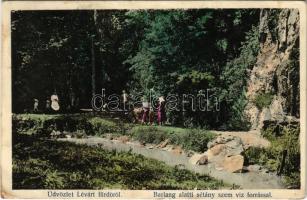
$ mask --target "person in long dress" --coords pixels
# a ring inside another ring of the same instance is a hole
[[[55,91],[53,95],[52,93],[50,100],[51,98],[51,107],[54,111],[58,111],[60,108],[58,95],[57,95]]]
[[[150,106],[148,101],[146,100],[145,99],[142,103],[143,110],[142,123],[143,124],[147,123],[149,115]]]
[[[157,116],[158,118],[158,123],[159,125],[163,125],[166,120],[165,104],[165,100],[163,96],[159,97],[158,114],[157,112],[158,116]]]

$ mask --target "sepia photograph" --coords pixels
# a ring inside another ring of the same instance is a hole
[[[10,9],[8,31],[10,35],[9,63],[10,97],[10,113],[6,113],[11,125],[2,134],[9,135],[10,163],[11,190],[44,190],[45,198],[122,198],[120,191],[151,191],[151,198],[273,198],[273,190],[296,191],[305,187],[302,171],[302,134],[302,100],[306,103],[306,88],[301,82],[307,75],[300,73],[301,57],[301,29],[302,12],[297,8],[164,8],[119,8],[103,9],[93,7],[89,8],[67,9]],[[236,196],[231,193],[214,193],[222,190],[249,191]]]

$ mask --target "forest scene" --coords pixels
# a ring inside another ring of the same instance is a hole
[[[141,10],[79,10],[11,11],[12,84],[13,189],[162,189],[300,189],[300,138],[299,13],[297,9],[201,9]]]

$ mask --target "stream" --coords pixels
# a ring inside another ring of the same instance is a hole
[[[214,168],[210,163],[206,165],[194,165],[189,162],[189,157],[184,154],[175,154],[169,151],[153,147],[143,146],[136,142],[131,142],[123,143],[117,140],[112,140],[104,138],[98,137],[90,137],[81,139],[73,138],[60,138],[56,140],[63,141],[67,141],[79,144],[86,144],[91,146],[95,146],[99,145],[103,148],[107,150],[112,150],[121,151],[125,152],[130,150],[136,154],[140,154],[148,158],[152,158],[164,162],[170,166],[180,165],[191,171],[196,172],[202,174],[207,174],[212,177],[217,179],[222,180],[226,183],[239,185],[243,189],[280,189],[284,188],[281,182],[281,178],[273,174],[261,172],[232,173],[227,172],[222,170],[220,171]]]

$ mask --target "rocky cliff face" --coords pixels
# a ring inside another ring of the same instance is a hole
[[[247,94],[248,104],[245,109],[245,112],[251,123],[253,129],[261,129],[266,121],[284,122],[290,119],[294,119],[299,117],[299,11],[295,9],[281,9],[283,10],[263,9],[260,14],[260,23],[259,27],[260,39],[260,51],[257,58],[257,61],[251,72],[249,81],[248,82]]]

